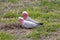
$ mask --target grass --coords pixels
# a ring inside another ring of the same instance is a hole
[[[60,14],[57,14],[53,12],[45,13],[38,13],[34,10],[28,10],[29,13],[31,18],[35,19],[36,20],[37,18],[37,21],[45,23],[43,24],[45,25],[41,26],[31,29],[33,30],[32,33],[29,34],[23,37],[32,38],[34,40],[36,40],[42,37],[45,37],[49,34],[47,33],[54,32],[60,29],[60,21],[57,20],[60,20]],[[34,16],[31,16],[32,15]]]
[[[31,33],[25,36],[28,38],[31,38],[35,40],[36,38],[36,40],[42,37],[43,38],[49,35],[47,34],[53,32],[57,31],[60,27],[60,23],[50,23],[48,22],[43,25],[45,26],[40,26],[33,29],[32,33]]]
[[[0,40],[16,40],[16,37],[10,34],[4,33],[6,32],[1,32],[0,35]]]
[[[20,7],[19,9],[20,9],[20,11],[27,11],[29,13],[29,15],[32,19],[35,19],[36,21],[43,22],[44,24],[43,26],[40,26],[32,29],[33,30],[32,33],[29,34],[23,37],[27,37],[27,38],[33,38],[34,40],[36,40],[42,37],[46,37],[48,35],[48,33],[57,31],[58,29],[60,29],[60,12],[59,13],[57,13],[53,11],[57,11],[57,12],[60,11],[60,0],[53,1],[53,0],[50,1],[47,1],[47,0],[38,1],[35,3],[36,5],[35,7],[33,7],[30,5],[31,7],[26,7],[25,9],[24,7]],[[9,12],[7,14],[3,14],[3,18],[0,19],[0,22],[4,22],[4,23],[13,23],[13,22],[17,22],[17,19],[18,19],[17,17],[22,16],[17,14],[15,12],[13,13],[13,12]],[[13,0],[10,0],[11,2],[13,2]],[[7,17],[9,20],[7,20]],[[11,13],[12,13],[12,14]],[[15,14],[14,13],[15,13]],[[5,19],[4,18],[5,18]]]
[[[43,24],[45,25],[41,26],[31,29],[33,30],[32,33],[29,34],[23,37],[32,38],[33,40],[37,39],[36,40],[42,37],[46,37],[48,34],[48,33],[57,31],[60,27],[60,21],[57,20],[60,20],[60,14],[57,14],[53,12],[45,13],[40,13],[34,10],[28,10],[30,9],[27,10],[30,15],[29,16],[34,19],[36,20],[37,18],[37,21],[45,23]],[[18,17],[17,19],[17,17],[13,18],[15,17],[8,19],[10,20],[4,19],[5,18],[0,19],[0,22],[9,23],[17,22]],[[34,16],[33,17],[33,15],[34,15]]]
[[[53,12],[45,13],[40,13],[35,10],[36,9],[30,10],[32,9],[27,9],[27,13],[28,12],[30,17],[36,20],[37,18],[37,21],[42,22],[45,24],[42,26],[37,27],[33,29],[31,30],[33,30],[32,33],[31,33],[27,35],[26,36],[27,38],[31,38],[35,40],[36,38],[36,40],[42,37],[46,37],[47,36],[49,32],[53,32],[57,31],[60,27],[60,22],[59,24],[60,21],[57,20],[60,20],[60,14],[57,14]],[[15,17],[11,18],[9,19],[11,20],[7,20],[3,18],[1,19],[0,20],[1,22],[10,23],[17,22],[18,17],[17,19],[17,17],[13,18]],[[25,37],[25,36],[24,36],[24,37]]]
[[[15,3],[21,0],[7,0],[12,3]]]
[[[60,20],[60,14],[59,13],[55,13],[55,12],[42,13],[38,11],[38,9],[35,9],[35,8],[27,8],[27,9],[25,9],[29,13],[29,15],[32,18],[36,20],[37,19],[37,21],[39,21],[39,22],[43,22],[44,24],[43,26],[40,26],[33,29],[32,33],[29,34],[28,35],[26,35],[27,38],[33,38],[33,40],[36,40],[42,37],[44,37],[44,36],[46,37],[48,35],[48,33],[57,31],[60,28],[60,21],[59,20]],[[25,36],[24,37],[25,37]]]
[[[21,16],[19,14],[14,11],[10,11],[10,12],[5,13],[1,16],[4,18],[15,18]]]
[[[52,11],[52,12],[56,10],[60,10],[60,5],[59,7],[60,3],[60,0],[53,0],[55,1],[51,0],[47,1],[49,0],[43,0],[41,1],[40,1],[36,3],[38,7],[42,8],[41,9],[41,12],[47,12],[45,13]]]
[[[1,17],[0,22],[5,23],[9,23],[18,22],[18,19],[16,18],[2,18]]]

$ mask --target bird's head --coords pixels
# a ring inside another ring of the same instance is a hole
[[[28,15],[29,14],[25,11],[23,11],[22,14],[24,19],[27,19]]]
[[[22,17],[18,17],[18,21],[22,24],[24,20]]]

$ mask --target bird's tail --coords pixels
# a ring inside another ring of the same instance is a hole
[[[36,23],[39,25],[43,25],[43,23]]]

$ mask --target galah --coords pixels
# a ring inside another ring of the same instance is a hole
[[[18,18],[20,25],[21,23],[22,27],[27,28],[33,28],[39,26],[40,26],[40,24],[29,21],[23,19],[25,18],[20,17]]]
[[[22,12],[22,13],[24,20],[30,21],[35,23],[39,23],[38,22],[34,20],[30,17],[29,16],[27,12],[25,11]],[[38,24],[42,24],[44,23],[40,23]]]

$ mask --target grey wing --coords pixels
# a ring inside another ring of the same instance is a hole
[[[37,26],[39,25],[31,22],[26,23],[28,22],[25,22],[24,25],[24,27],[28,28],[32,28]]]
[[[38,22],[34,20],[29,17],[25,20],[30,21],[35,23],[39,23]]]

